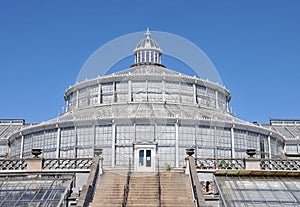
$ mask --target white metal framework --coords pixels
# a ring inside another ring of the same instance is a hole
[[[157,143],[155,154],[160,160],[161,165],[167,163],[174,167],[184,165],[185,148],[196,148],[196,157],[227,158],[246,158],[246,149],[253,148],[257,150],[257,157],[266,158],[278,158],[283,157],[284,140],[281,134],[271,129],[242,121],[229,113],[228,108],[231,96],[228,90],[222,86],[211,82],[179,73],[168,69],[163,66],[160,59],[162,52],[157,42],[150,38],[150,32],[146,31],[146,38],[140,41],[134,51],[135,59],[135,64],[126,70],[78,83],[67,90],[64,96],[66,101],[66,112],[54,119],[34,126],[25,127],[14,133],[9,137],[10,145],[10,157],[18,157],[22,158],[31,157],[31,148],[41,148],[43,152],[42,157],[55,158],[93,157],[95,149],[103,148],[104,165],[113,166],[127,166],[129,158],[134,158],[133,143]]]

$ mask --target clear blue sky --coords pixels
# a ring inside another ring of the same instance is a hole
[[[149,1],[133,0],[135,1],[113,0],[102,1],[54,0],[45,1],[1,0],[0,5],[0,68],[1,72],[0,81],[1,94],[0,101],[0,118],[23,118],[28,122],[41,122],[56,117],[64,105],[63,95],[69,85],[73,85],[82,66],[88,57],[100,46],[115,38],[129,33],[143,31],[149,26],[151,30],[168,32],[179,35],[195,43],[208,55],[216,67],[222,79],[223,83],[232,93],[231,107],[238,117],[247,121],[269,122],[269,118],[295,118],[300,119],[300,92],[299,88],[300,74],[300,1],[296,0],[287,0],[211,1],[184,1],[180,0],[164,1],[153,0]]]

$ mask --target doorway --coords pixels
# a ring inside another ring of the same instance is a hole
[[[135,167],[135,171],[140,172],[154,172],[155,170],[156,151],[156,145],[136,144],[134,147],[134,154],[135,160],[134,158]]]

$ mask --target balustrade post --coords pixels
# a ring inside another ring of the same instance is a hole
[[[30,171],[41,171],[42,169],[42,167],[43,159],[38,156],[42,153],[42,150],[40,149],[32,149],[32,155],[34,155],[34,157],[26,160],[27,164],[27,170]]]
[[[185,158],[186,162],[185,174],[190,174],[190,169],[189,158],[187,158],[189,157]],[[189,148],[191,149],[186,149],[186,153],[188,156],[192,156],[194,154],[195,150],[196,149]]]
[[[255,153],[256,155],[256,150],[254,149],[247,149],[246,152],[249,157],[245,159],[245,166],[246,170],[258,170],[262,169],[260,167],[260,159],[256,158],[254,158]]]

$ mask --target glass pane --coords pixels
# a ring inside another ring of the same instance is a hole
[[[144,164],[144,150],[140,150],[139,153],[139,166],[143,166]]]
[[[300,180],[298,177],[288,178],[287,177],[271,176],[266,177],[262,176],[216,176],[216,179],[220,187],[220,192],[223,196],[224,200],[228,207],[231,206],[298,206],[299,202],[299,198],[300,188],[298,188]]]
[[[146,150],[146,167],[151,167],[151,150]]]

